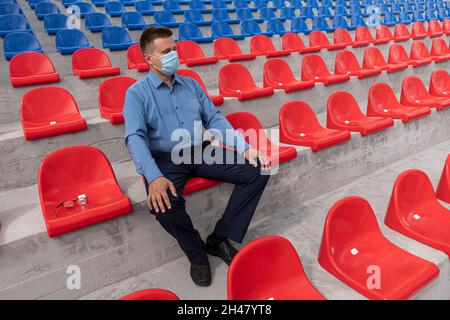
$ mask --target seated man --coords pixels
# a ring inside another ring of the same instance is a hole
[[[202,89],[198,82],[191,78],[176,74],[179,63],[175,43],[170,29],[163,27],[148,27],[141,35],[140,44],[144,57],[150,68],[149,74],[129,88],[126,95],[123,112],[125,120],[125,144],[134,161],[138,173],[144,176],[147,190],[149,210],[165,230],[175,237],[191,264],[190,274],[194,282],[200,286],[209,286],[211,282],[211,270],[206,253],[222,258],[229,265],[237,252],[228,239],[241,243],[269,178],[270,165],[266,157],[250,146],[239,132],[235,131],[231,125],[220,113]],[[208,236],[205,244],[193,224],[185,209],[185,200],[182,195],[182,191],[188,178],[194,176],[232,183],[236,185],[223,215],[217,223],[213,232]],[[203,141],[203,128],[219,133],[215,137],[229,148],[214,147],[210,142]],[[187,142],[181,144],[171,138],[181,130],[181,137],[187,136]],[[207,163],[202,159],[206,150],[219,162]],[[174,156],[190,157],[190,161],[174,161]]]

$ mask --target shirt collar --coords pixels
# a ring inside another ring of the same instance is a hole
[[[155,88],[159,88],[162,84],[165,84],[164,81],[155,74],[150,70],[148,73],[148,78]],[[175,73],[174,75],[173,84],[173,86],[176,82],[180,83],[179,75]]]

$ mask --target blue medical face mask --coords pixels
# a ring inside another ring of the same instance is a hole
[[[154,66],[157,70],[161,71],[164,74],[169,76],[175,74],[179,67],[179,60],[178,56],[177,51],[174,50],[160,57],[160,59],[162,66],[161,68]]]

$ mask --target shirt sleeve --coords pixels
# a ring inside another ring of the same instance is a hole
[[[229,122],[220,112],[205,93],[197,81],[193,80],[194,84],[199,100],[201,107],[201,116],[205,129],[213,131],[216,130],[222,134],[217,137],[221,142],[226,144],[227,146],[235,148],[238,153],[241,154],[250,147],[241,133],[235,130]]]
[[[147,126],[145,118],[145,105],[143,99],[135,89],[130,88],[126,94],[123,111],[125,122],[125,145],[135,164],[136,170],[139,174],[144,175],[149,184],[158,177],[163,176],[152,156],[149,146],[149,141],[147,133]]]

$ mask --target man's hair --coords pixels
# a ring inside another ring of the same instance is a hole
[[[161,38],[166,38],[170,37],[174,34],[173,33],[169,28],[165,27],[156,26],[153,26],[146,28],[143,32],[140,38],[140,46],[143,53],[145,53],[146,48],[156,39]]]

